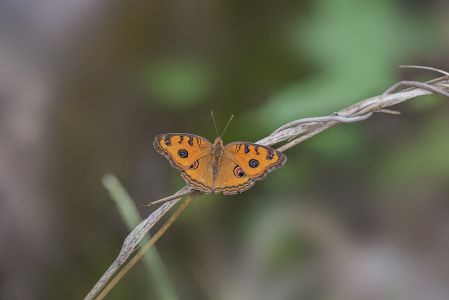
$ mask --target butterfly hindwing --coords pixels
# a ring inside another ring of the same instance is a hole
[[[255,181],[250,178],[241,172],[244,171],[240,167],[235,161],[230,159],[225,153],[221,160],[218,168],[219,170],[217,177],[214,183],[214,193],[222,193],[226,195],[235,194],[242,192],[248,189],[254,185]]]
[[[192,189],[198,190],[204,193],[208,193],[212,192],[213,179],[212,164],[212,158],[213,160],[211,153],[203,156],[194,162],[189,168],[184,170],[180,173],[183,178]]]
[[[165,156],[173,167],[179,171],[183,171],[189,168],[198,160],[211,152],[212,144],[206,139],[196,135],[181,133],[170,133],[166,134],[162,134],[155,137],[153,144],[157,152]]]

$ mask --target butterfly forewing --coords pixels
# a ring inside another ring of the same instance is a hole
[[[240,166],[248,177],[254,180],[259,180],[265,177],[270,172],[282,166],[286,162],[286,158],[285,154],[267,146],[244,142],[234,142],[225,146],[225,154],[233,161]]]
[[[153,144],[157,152],[165,156],[173,167],[180,171],[188,169],[198,160],[202,157],[209,154],[212,148],[212,144],[206,139],[196,135],[180,133],[170,133],[168,134],[162,134],[155,137]]]

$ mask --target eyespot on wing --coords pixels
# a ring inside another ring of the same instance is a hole
[[[166,157],[167,159],[174,168],[180,171],[189,168],[195,161],[211,152],[212,146],[210,142],[206,139],[196,135],[183,133],[169,133],[167,134],[162,134],[155,137],[153,144],[156,151]]]
[[[255,180],[259,180],[265,177],[270,172],[283,166],[287,159],[285,154],[270,147],[246,142],[235,142],[227,145],[225,147],[226,152],[230,159],[237,163],[249,177]]]

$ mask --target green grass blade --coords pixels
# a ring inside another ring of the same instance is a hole
[[[175,300],[179,299],[175,291],[174,286],[168,276],[168,274],[160,257],[155,247],[153,245],[145,254],[143,258],[143,262],[148,272],[158,297],[158,299],[169,300]],[[103,184],[116,204],[118,211],[130,231],[142,220],[132,199],[123,186],[115,176],[108,174],[103,177]],[[147,238],[142,241],[142,246],[149,239]]]

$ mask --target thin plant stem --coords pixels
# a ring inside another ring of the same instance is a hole
[[[179,299],[175,292],[174,286],[168,275],[168,273],[157,250],[155,247],[149,249],[143,257],[143,261],[145,268],[148,272],[152,285],[147,286],[154,289],[159,300],[174,300]],[[103,177],[103,184],[109,193],[112,200],[116,203],[118,211],[130,231],[139,224],[142,220],[132,199],[126,190],[115,175],[108,174]],[[145,237],[140,244],[143,246],[145,242],[147,242],[149,237]]]
[[[149,241],[143,246],[141,248],[129,262],[119,271],[115,277],[114,276],[105,287],[98,295],[94,300],[100,300],[104,298],[111,290],[123,277],[140,259],[144,255],[147,250],[151,248],[168,229],[177,219],[187,206],[192,202],[193,198],[192,196],[188,196],[185,200],[176,210],[170,217]]]

